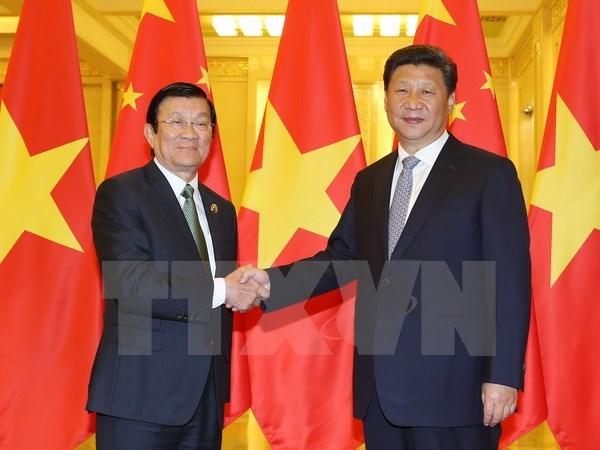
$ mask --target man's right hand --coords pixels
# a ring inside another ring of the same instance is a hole
[[[268,298],[270,285],[268,282],[268,275],[266,275],[266,282],[260,283],[265,278],[258,275],[258,279],[255,279],[250,275],[259,270],[254,268],[250,264],[239,268],[225,277],[226,293],[225,306],[235,311],[244,312],[260,304],[262,300]]]

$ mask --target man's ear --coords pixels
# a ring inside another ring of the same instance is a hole
[[[152,125],[147,123],[144,126],[144,134],[151,148],[154,148],[155,133]]]
[[[384,109],[387,114],[387,91],[384,91]]]
[[[448,98],[448,113],[451,115],[455,106],[455,92],[453,92]]]

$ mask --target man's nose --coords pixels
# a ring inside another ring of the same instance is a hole
[[[418,95],[418,94],[414,93],[410,93],[404,103],[404,107],[411,110],[420,109],[422,108],[422,104],[421,100]]]
[[[194,138],[199,136],[199,134],[194,127],[192,122],[187,122],[187,121],[183,123],[185,124],[184,128],[182,132],[182,136],[189,137],[194,137]]]

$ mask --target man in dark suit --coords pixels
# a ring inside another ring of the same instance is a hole
[[[458,77],[456,66],[440,47],[416,45],[397,50],[388,58],[384,70],[385,106],[389,122],[400,140],[398,149],[357,174],[349,201],[325,249],[303,263],[265,270],[251,269],[242,276],[242,281],[253,279],[272,289],[265,308],[270,312],[302,299],[303,285],[316,286],[311,296],[323,292],[358,277],[355,317],[354,416],[363,420],[367,449],[478,450],[498,448],[500,422],[516,410],[517,390],[523,388],[523,365],[530,310],[530,278],[529,239],[525,207],[515,168],[509,160],[463,143],[445,130],[454,105]]]
[[[155,158],[144,166],[105,180],[98,189],[94,206],[92,224],[95,247],[102,267],[105,295],[104,328],[91,375],[87,410],[97,412],[97,446],[98,450],[167,449],[220,449],[224,406],[229,396],[229,366],[231,346],[232,312],[223,306],[225,300],[237,310],[245,311],[257,297],[258,284],[240,286],[229,277],[220,278],[236,269],[237,235],[235,210],[232,204],[198,181],[198,169],[208,155],[216,119],[214,107],[199,86],[186,83],[175,83],[159,90],[149,105],[144,132]]]

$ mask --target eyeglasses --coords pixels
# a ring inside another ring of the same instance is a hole
[[[161,120],[156,123],[163,123],[167,125],[170,129],[181,132],[187,129],[188,125],[191,125],[193,129],[197,132],[207,132],[213,128],[214,124],[209,122],[192,122],[177,120]]]

